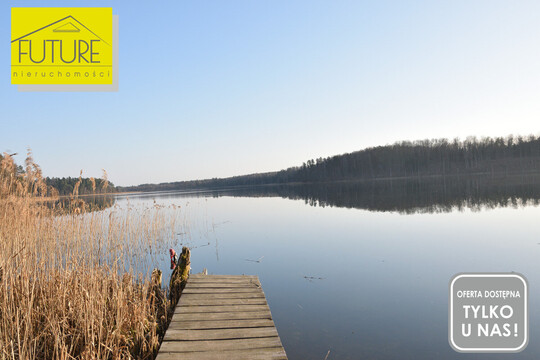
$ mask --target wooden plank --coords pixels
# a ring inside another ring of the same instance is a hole
[[[216,282],[214,283],[196,283],[190,284],[189,288],[191,289],[206,288],[250,288],[259,289],[260,285],[257,284],[252,282],[248,283],[224,283]]]
[[[260,278],[256,275],[208,275],[196,274],[192,274],[190,275],[189,276],[189,281],[196,280],[201,280],[222,279],[220,280],[226,279],[230,279],[234,280],[241,279],[252,279],[257,280]]]
[[[189,281],[191,285],[196,284],[217,283],[231,283],[244,284],[255,283],[259,284],[259,280],[256,278],[228,278],[220,279],[216,278],[208,279],[204,278],[194,279],[192,280],[190,277]]]
[[[265,297],[259,298],[245,298],[219,299],[205,299],[197,298],[193,299],[181,297],[178,306],[183,307],[183,306],[208,305],[220,306],[221,305],[266,305],[267,303]]]
[[[210,299],[233,299],[238,298],[242,299],[253,298],[266,298],[262,292],[258,291],[259,292],[241,293],[202,293],[204,294],[196,293],[183,293],[180,299],[180,301],[183,299],[199,299],[203,300]]]
[[[175,310],[175,314],[198,313],[204,313],[227,312],[240,312],[263,311],[269,308],[265,305],[225,305],[223,306],[191,306],[177,307]]]
[[[217,281],[208,282],[210,281],[206,282],[195,282],[190,285],[190,288],[202,288],[207,287],[211,288],[222,287],[245,287],[249,288],[252,287],[259,288],[261,287],[259,283],[251,281],[227,281],[223,282]]]
[[[234,312],[212,313],[189,313],[175,314],[172,320],[173,322],[177,318],[187,321],[214,320],[229,320],[252,319],[272,319],[271,314],[269,310],[264,311],[242,312]]]
[[[270,319],[254,319],[232,320],[207,320],[199,321],[193,320],[189,321],[183,320],[177,321],[173,318],[169,326],[168,330],[178,330],[201,329],[216,329],[239,328],[273,327],[274,327],[274,322]]]
[[[211,329],[185,330],[168,329],[165,334],[164,341],[177,341],[200,340],[213,340],[236,339],[244,339],[257,338],[274,337],[278,336],[277,330],[273,327],[264,327],[260,328],[246,328],[224,329]]]
[[[212,340],[204,341],[164,341],[161,346],[160,351],[169,352],[180,352],[203,351],[216,351],[231,350],[252,349],[274,347],[282,346],[279,337],[274,337],[259,338],[243,339]]]
[[[273,347],[271,348],[245,349],[239,350],[227,350],[199,352],[169,353],[160,351],[156,360],[287,360],[287,357],[282,347]]]
[[[255,288],[195,288],[187,287],[183,290],[182,294],[198,294],[211,293],[209,294],[218,293],[257,293],[262,290]]]
[[[259,283],[258,279],[254,278],[226,278],[222,279],[216,278],[202,278],[192,279],[190,276],[189,282],[190,280],[190,284],[209,283],[242,283],[240,284],[249,283]]]

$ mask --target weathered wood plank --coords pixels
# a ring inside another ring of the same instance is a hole
[[[196,283],[190,284],[189,289],[210,288],[249,288],[257,289],[261,286],[253,282],[247,283],[221,283],[218,282],[214,283]]]
[[[168,331],[172,330],[209,329],[245,328],[268,327],[274,327],[274,322],[270,319],[254,319],[232,320],[207,320],[199,321],[193,320],[189,321],[183,320],[177,321],[173,318],[169,326]]]
[[[203,351],[211,351],[234,350],[264,348],[282,346],[279,337],[274,337],[259,338],[243,339],[212,340],[204,341],[164,341],[161,346],[160,351],[169,352],[180,352]]]
[[[221,279],[217,278],[199,278],[195,279],[189,278],[190,284],[195,284],[216,283],[238,283],[242,284],[249,283],[259,283],[258,279],[254,278],[225,278]]]
[[[254,275],[214,275],[194,274],[190,274],[189,280],[206,279],[258,279],[258,276]]]
[[[181,299],[234,299],[238,298],[242,299],[253,298],[266,298],[262,292],[258,291],[259,292],[241,293],[216,293],[183,293]]]
[[[183,290],[182,294],[192,294],[211,293],[209,294],[218,293],[257,293],[261,290],[260,289],[254,288],[191,288],[187,288],[187,287]]]
[[[265,298],[243,298],[221,299],[194,299],[186,298],[182,299],[182,296],[177,306],[184,307],[182,306],[209,305],[219,306],[222,305],[266,305],[267,303]]]
[[[258,276],[254,275],[210,275],[196,274],[192,274],[189,276],[190,282],[191,280],[204,279],[258,279]]]
[[[271,314],[269,310],[264,311],[242,312],[234,312],[212,313],[184,313],[173,316],[173,322],[177,316],[177,318],[188,321],[213,320],[229,320],[252,319],[272,319]]]
[[[253,283],[255,284],[259,284],[258,280],[254,279],[237,279],[239,280],[231,279],[200,279],[198,280],[190,280],[191,285],[192,284],[207,284],[218,283],[239,284],[249,284]]]
[[[263,311],[269,308],[265,305],[225,305],[221,306],[187,306],[177,307],[175,310],[175,314],[198,313],[204,313],[227,312],[240,312]]]
[[[262,338],[269,337],[277,337],[278,335],[277,330],[273,327],[264,327],[262,328],[247,328],[225,329],[218,329],[188,330],[182,330],[168,329],[165,334],[164,341],[177,341],[200,340],[214,340],[237,339]]]
[[[282,347],[273,347],[271,348],[264,348],[252,349],[216,351],[198,352],[170,353],[160,351],[156,360],[287,360],[287,357]]]
[[[191,284],[190,288],[235,288],[239,287],[246,288],[260,288],[261,286],[259,283],[251,281],[249,282],[230,282],[195,282]]]

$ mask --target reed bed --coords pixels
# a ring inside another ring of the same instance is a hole
[[[55,191],[47,187],[40,169],[28,155],[24,173],[17,168],[11,156],[5,153],[0,163],[0,359],[151,359],[155,356],[167,319],[167,302],[160,284],[160,274],[156,272],[153,279],[149,272],[155,266],[153,254],[165,254],[167,247],[175,244],[180,209],[163,209],[157,204],[151,208],[120,211],[114,207],[103,211],[89,211],[89,207],[77,193],[77,186],[67,206],[57,201]]]

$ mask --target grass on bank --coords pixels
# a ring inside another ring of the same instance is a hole
[[[167,320],[167,304],[160,287],[152,282],[148,273],[148,253],[163,251],[173,239],[177,225],[174,212],[157,207],[139,212],[129,211],[88,211],[89,207],[77,194],[77,187],[68,203],[41,200],[58,198],[53,189],[47,187],[41,171],[29,153],[24,173],[19,170],[11,156],[5,153],[0,162],[0,359],[152,359],[156,351]]]

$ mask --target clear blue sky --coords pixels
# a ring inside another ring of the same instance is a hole
[[[365,147],[409,139],[540,133],[540,1],[453,0],[445,1],[255,1],[47,1],[47,6],[111,6],[120,19],[120,91],[116,93],[20,93],[10,82],[10,6],[43,6],[43,1],[4,1],[0,6],[0,30],[4,44],[0,49],[0,65],[4,69],[0,84],[0,150],[23,153],[28,145],[33,149],[35,157],[47,176],[77,176],[81,168],[86,176],[99,176],[104,167],[115,184],[123,185],[237,175],[286,168],[310,159],[358,150]]]

